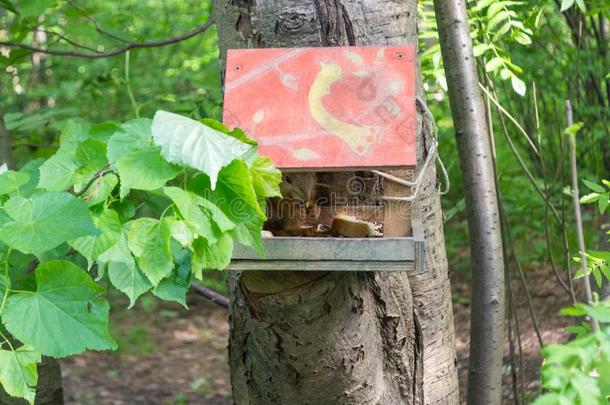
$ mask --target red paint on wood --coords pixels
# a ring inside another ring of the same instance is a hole
[[[224,106],[224,123],[230,127],[239,127],[259,142],[261,154],[269,156],[281,169],[332,169],[366,167],[389,167],[414,166],[416,162],[415,149],[416,113],[415,108],[415,49],[404,46],[385,47],[352,47],[228,50]]]

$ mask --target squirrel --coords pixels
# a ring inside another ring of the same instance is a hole
[[[297,172],[293,173],[283,173],[280,185],[280,190],[283,198],[275,197],[268,200],[267,213],[268,219],[263,228],[277,235],[297,235],[301,233],[304,226],[308,223],[316,219],[320,214],[320,209],[316,203],[316,199],[317,173],[305,172]]]

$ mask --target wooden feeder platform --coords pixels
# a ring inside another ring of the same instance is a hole
[[[425,248],[421,224],[414,216],[412,228],[413,237],[381,238],[349,238],[327,237],[271,237],[263,238],[267,258],[260,258],[256,252],[249,248],[241,245],[235,245],[232,262],[227,269],[235,271],[255,270],[260,271],[411,271],[424,272]]]

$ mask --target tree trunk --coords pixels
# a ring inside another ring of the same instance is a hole
[[[502,366],[504,342],[504,267],[502,237],[494,161],[483,101],[481,96],[469,28],[466,4],[464,0],[435,0],[434,4],[442,54],[444,64],[464,186],[468,220],[472,267],[471,330],[468,394],[468,403],[473,405],[484,404],[500,404],[502,396]]]
[[[453,319],[439,198],[434,170],[429,170],[420,189],[418,200],[414,206],[424,220],[426,243],[426,272],[421,274],[391,273],[297,273],[247,272],[230,279],[231,301],[230,314],[231,332],[229,344],[232,385],[236,404],[359,404],[458,403],[458,394]],[[289,0],[214,0],[222,60],[228,48],[263,47],[313,47],[317,46],[417,44],[417,2],[413,0],[306,0],[297,2]],[[418,162],[424,162],[432,136],[418,117]],[[255,293],[252,286],[273,279],[274,293]],[[422,94],[422,85],[418,82],[418,94]]]

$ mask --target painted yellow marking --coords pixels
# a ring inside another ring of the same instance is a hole
[[[336,64],[329,64],[321,63],[321,68],[311,86],[308,96],[308,102],[310,111],[312,116],[317,123],[328,132],[340,138],[349,146],[352,151],[358,155],[362,155],[366,153],[369,148],[379,140],[380,134],[379,128],[374,126],[357,126],[338,120],[324,108],[322,101],[324,97],[331,94],[331,85],[342,78],[342,70],[340,66]]]

